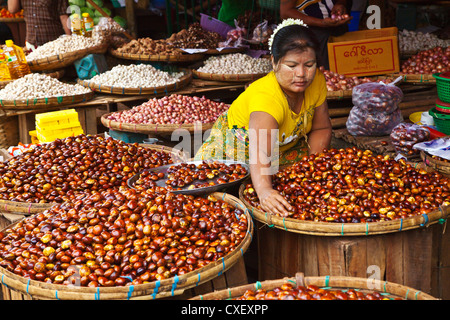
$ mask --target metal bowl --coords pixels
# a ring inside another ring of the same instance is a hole
[[[171,190],[169,191],[175,194],[194,195],[201,195],[214,192],[236,185],[240,183],[248,177],[250,173],[250,169],[248,165],[244,163],[236,161],[226,160],[212,160],[206,160],[190,161],[175,163],[154,168],[145,170],[147,172],[163,173],[166,175],[167,170],[172,166],[176,166],[183,163],[192,164],[198,165],[204,162],[212,161],[216,161],[225,164],[225,165],[238,164],[242,165],[247,171],[247,174],[243,177],[237,180],[231,182],[216,184],[212,186],[203,187],[191,189],[187,189],[193,184],[190,184],[178,190]],[[136,174],[130,178],[127,182],[128,186],[135,189],[135,183],[139,178],[143,171],[137,174]],[[156,180],[156,185],[160,187],[167,187],[166,182],[167,178]],[[203,180],[202,182],[215,182],[220,177],[214,177],[216,178]]]

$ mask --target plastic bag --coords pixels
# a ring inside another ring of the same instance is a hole
[[[235,25],[235,29],[233,29],[227,32],[227,36],[226,41],[225,41],[228,46],[232,46],[236,47],[241,45],[247,34],[247,30],[243,27],[239,26],[239,25],[236,19],[234,21]]]
[[[376,136],[385,135],[389,135],[394,127],[404,121],[398,106],[403,97],[403,93],[401,89],[395,86],[395,83],[401,80],[401,76],[393,82],[389,84],[378,82],[364,83],[353,88],[352,97],[352,101],[354,105],[350,112],[346,125],[349,133],[356,136],[361,135]]]
[[[403,118],[400,109],[398,109],[391,113],[377,112],[369,113],[362,108],[355,106],[351,109],[346,125],[348,132],[355,136],[367,135],[365,136],[376,136],[389,135],[394,127],[403,121]]]
[[[264,20],[263,22],[257,25],[253,31],[253,35],[251,39],[249,39],[255,42],[264,43],[268,41],[273,32],[272,28],[269,25],[267,20]]]
[[[416,124],[406,123],[401,123],[394,128],[393,128],[390,135],[391,141],[395,148],[396,152],[401,153],[408,155],[412,155],[420,153],[420,151],[412,147],[417,143],[428,141],[430,137],[430,131],[426,128],[422,126]]]

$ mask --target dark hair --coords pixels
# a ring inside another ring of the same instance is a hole
[[[275,64],[282,58],[290,51],[297,50],[302,52],[309,48],[313,49],[316,55],[316,60],[320,59],[318,54],[319,50],[319,46],[315,36],[309,28],[304,26],[298,25],[289,25],[279,30],[275,35],[272,44],[271,51]]]

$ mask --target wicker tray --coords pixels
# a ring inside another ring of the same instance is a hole
[[[408,74],[396,73],[394,74],[388,74],[387,76],[396,78],[397,77],[401,76],[403,77],[402,81],[406,83],[414,83],[436,85],[436,80],[433,76],[432,74]]]
[[[440,160],[434,158],[430,155],[424,151],[420,151],[420,156],[423,162],[426,166],[431,168],[437,171],[446,176],[450,176],[450,163]]]
[[[137,133],[157,135],[171,135],[175,131],[179,129],[186,130],[190,133],[199,132],[204,132],[207,130],[212,128],[214,123],[204,123],[182,124],[136,124],[126,123],[110,120],[106,118],[112,113],[108,113],[101,116],[101,123],[106,127],[111,129],[120,131]]]
[[[20,202],[0,199],[0,209],[2,212],[6,212],[27,215],[42,212],[56,204],[57,203],[36,203]],[[169,153],[171,154],[172,161],[175,163],[180,162],[184,162],[188,160],[188,157],[186,153],[180,150],[161,145],[151,144],[140,144],[140,146],[154,150]]]
[[[192,78],[192,73],[190,70],[184,69],[185,75],[181,77],[177,83],[171,84],[164,86],[148,88],[127,88],[121,87],[105,86],[100,84],[96,84],[87,80],[77,79],[78,84],[91,89],[97,92],[112,94],[123,95],[153,95],[155,96],[166,95],[170,92],[178,90],[186,86],[191,82]]]
[[[169,55],[165,54],[151,55],[140,54],[122,53],[110,48],[109,52],[113,57],[124,59],[136,61],[143,61],[166,62],[191,62],[198,61],[203,59],[205,55],[204,53],[185,54],[177,55]]]
[[[200,72],[194,69],[192,72],[195,76],[201,79],[206,80],[222,81],[231,82],[247,82],[256,80],[266,75],[268,73],[250,74],[216,74],[210,73]]]
[[[107,49],[108,45],[107,44],[103,44],[98,46],[57,55],[51,56],[44,58],[33,60],[27,61],[31,71],[35,72],[38,71],[50,70],[61,69],[74,63],[75,61],[80,59],[89,54],[96,53],[105,53]]]
[[[285,218],[266,212],[254,207],[247,202],[244,197],[243,192],[245,188],[245,182],[240,186],[239,193],[239,197],[246,206],[256,220],[269,226],[291,232],[303,234],[326,236],[357,236],[383,234],[419,228],[425,226],[437,223],[442,219],[446,219],[450,214],[450,206],[443,206],[429,213],[396,220],[365,223],[345,223],[323,222],[306,221],[292,218]]]
[[[333,290],[346,290],[351,289],[367,293],[377,291],[388,299],[395,299],[400,298],[406,300],[438,300],[437,298],[418,290],[398,284],[386,281],[382,281],[374,279],[370,281],[366,278],[337,276],[322,277],[304,277],[303,273],[297,273],[295,277],[288,277],[281,279],[264,281],[218,291],[194,297],[189,300],[227,300],[237,298],[241,296],[248,290],[259,290],[257,289],[271,290],[284,284],[289,283],[295,286],[295,287],[313,285],[323,288]]]
[[[65,96],[44,98],[27,99],[9,100],[0,100],[0,105],[3,109],[12,110],[19,110],[42,109],[49,108],[57,106],[63,106],[87,101],[93,98],[94,92],[87,93],[69,96]]]
[[[181,295],[186,290],[197,286],[208,281],[212,280],[230,268],[240,259],[249,246],[253,235],[253,223],[251,217],[245,212],[248,221],[247,230],[247,234],[243,240],[234,250],[224,257],[203,267],[183,275],[139,285],[119,287],[97,287],[99,288],[69,286],[56,284],[52,284],[28,279],[17,275],[1,267],[0,268],[0,276],[2,284],[13,290],[29,296],[33,299],[88,300],[98,300],[137,299],[146,300],[162,298]],[[243,205],[236,197],[223,193],[215,193],[211,195],[221,199],[233,206],[244,209]]]

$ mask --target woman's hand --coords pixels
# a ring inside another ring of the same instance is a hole
[[[269,213],[277,214],[283,217],[285,217],[291,214],[293,209],[292,207],[281,194],[277,191],[270,188],[259,190],[258,197],[260,201],[261,209],[266,212],[271,212]]]

